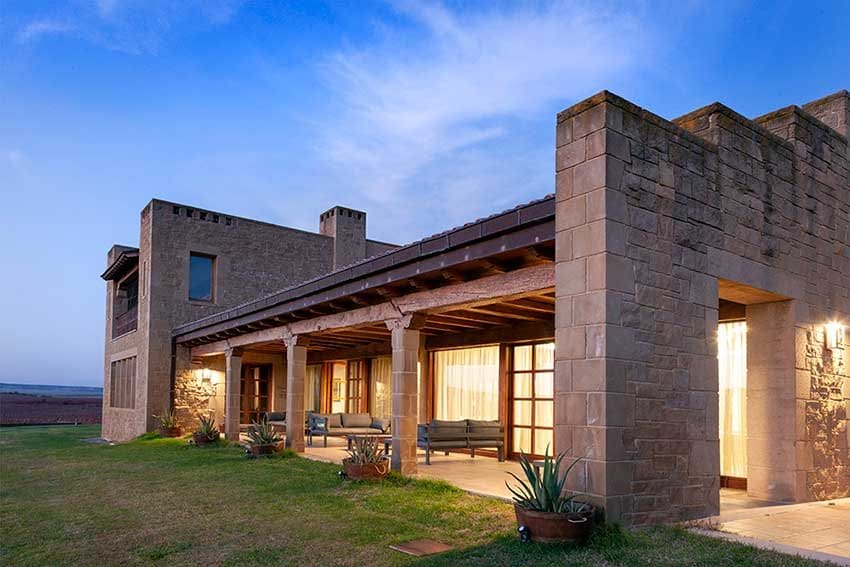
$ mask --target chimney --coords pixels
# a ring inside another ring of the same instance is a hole
[[[333,269],[337,269],[365,259],[366,255],[366,216],[365,212],[339,206],[335,206],[320,215],[320,233],[333,238]]]

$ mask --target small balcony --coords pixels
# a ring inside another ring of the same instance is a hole
[[[134,307],[124,313],[116,316],[113,321],[112,330],[112,337],[113,339],[137,329],[138,312],[138,308],[134,306]]]

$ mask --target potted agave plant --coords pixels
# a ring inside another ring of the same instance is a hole
[[[575,495],[566,495],[564,488],[567,477],[580,458],[573,461],[562,470],[565,458],[564,452],[556,457],[549,455],[547,447],[539,474],[526,455],[521,455],[520,463],[526,479],[521,479],[514,473],[509,473],[517,482],[516,487],[506,484],[513,496],[517,521],[521,539],[542,542],[570,542],[581,543],[588,539],[594,528],[594,506],[577,500]]]
[[[343,459],[343,472],[345,477],[353,479],[379,479],[388,475],[390,460],[384,453],[380,443],[376,437],[370,436],[358,436],[353,439],[351,449],[347,450],[349,456]]]
[[[210,416],[199,416],[199,426],[193,433],[193,438],[195,445],[202,446],[218,442],[220,435],[219,431],[216,426],[214,417]]]
[[[182,433],[180,428],[177,423],[173,410],[161,416],[153,415],[159,422],[159,431],[161,436],[171,438],[176,437],[180,437]]]
[[[248,454],[255,457],[272,455],[281,452],[284,446],[283,438],[274,431],[273,427],[269,425],[267,417],[264,416],[260,422],[253,422],[248,432],[249,442],[249,449]]]

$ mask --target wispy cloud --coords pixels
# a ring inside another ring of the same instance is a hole
[[[35,41],[44,36],[68,34],[75,30],[74,26],[67,22],[46,19],[44,20],[37,20],[30,22],[23,27],[18,35],[19,42],[24,43]]]
[[[627,11],[574,2],[537,3],[473,14],[460,13],[441,5],[411,2],[395,6],[405,25],[404,32],[383,28],[378,46],[354,47],[328,56],[323,66],[329,84],[340,100],[340,108],[321,124],[320,150],[345,176],[346,184],[379,207],[405,202],[418,204],[414,211],[457,221],[517,201],[517,194],[531,182],[552,189],[552,137],[534,131],[535,140],[526,139],[527,125],[544,119],[550,133],[555,106],[593,93],[638,66],[637,54],[646,46],[639,18]]]
[[[44,10],[36,11],[31,20],[21,23],[17,38],[19,43],[32,43],[50,36],[62,35],[71,36],[112,50],[135,54],[157,52],[164,40],[176,30],[227,24],[245,0],[84,0],[80,1],[68,0],[54,4],[48,4]]]

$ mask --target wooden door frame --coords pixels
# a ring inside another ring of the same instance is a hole
[[[240,424],[247,423],[251,423],[250,415],[248,421],[243,420],[249,412],[244,405],[247,400],[246,384],[248,380],[249,371],[255,368],[261,369],[261,375],[265,369],[266,373],[264,378],[267,384],[267,392],[265,396],[265,409],[260,411],[260,413],[271,411],[270,407],[273,405],[274,389],[274,381],[273,364],[262,362],[254,363],[251,362],[247,363],[243,363],[240,380],[240,389],[239,420]]]

